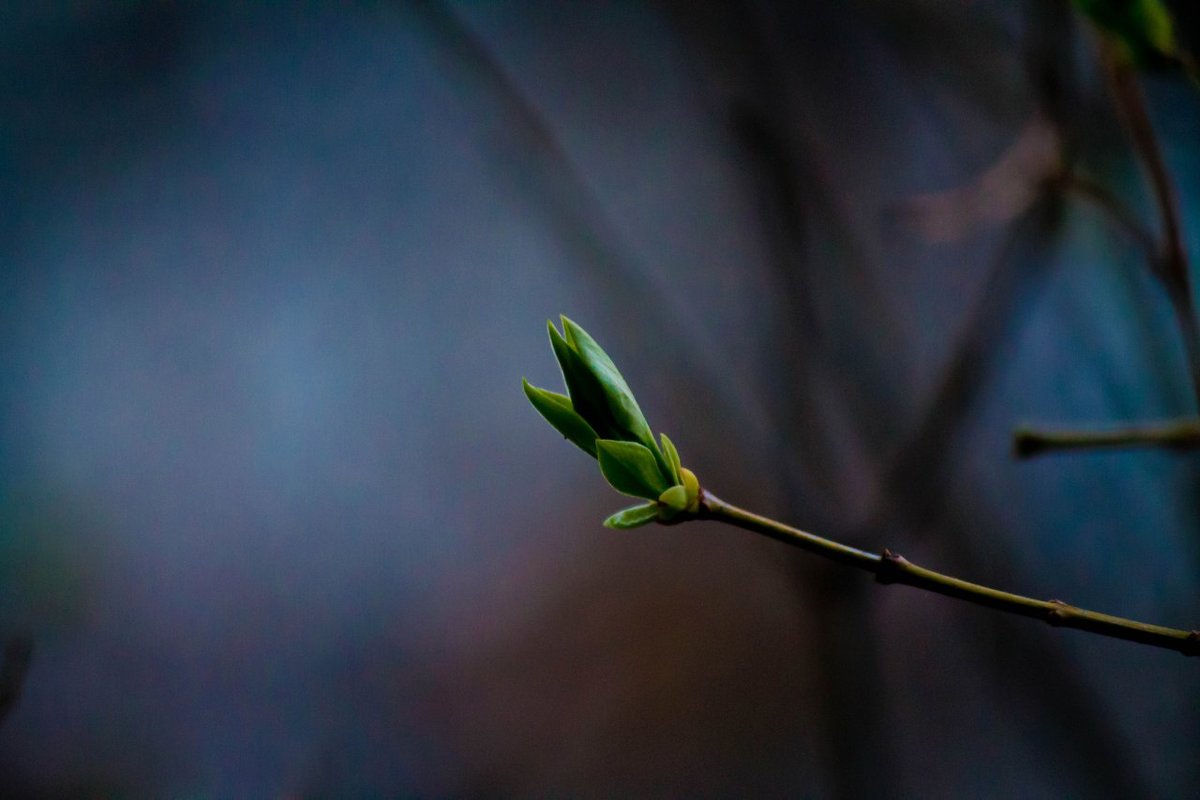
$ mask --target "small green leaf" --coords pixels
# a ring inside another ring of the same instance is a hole
[[[658,514],[658,506],[654,503],[648,503],[627,508],[608,517],[603,523],[605,527],[617,529],[630,529],[642,526],[656,521]]]
[[[596,441],[598,461],[603,475],[617,491],[632,496],[654,500],[671,485],[661,472],[654,456],[645,446],[637,443],[603,439]]]
[[[659,503],[674,512],[682,512],[687,508],[689,501],[686,488],[682,485],[675,485],[663,492],[658,499]]]
[[[526,395],[535,408],[560,434],[595,458],[597,434],[585,420],[574,410],[570,399],[566,396],[533,386],[523,379],[523,387]]]
[[[677,450],[673,443],[664,432],[659,434],[662,442],[662,450],[670,470],[670,476],[674,483],[678,484],[682,482],[680,474],[681,464],[680,458]]]

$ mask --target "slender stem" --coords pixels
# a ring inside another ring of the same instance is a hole
[[[873,573],[880,584],[904,584],[1005,612],[1042,620],[1051,625],[1074,628],[1112,637],[1173,650],[1189,656],[1200,655],[1200,632],[1175,629],[1135,621],[1074,607],[1058,600],[1038,600],[962,580],[913,564],[903,557],[886,550],[881,554],[870,553],[809,533],[726,503],[706,491],[702,491],[700,508],[694,518],[721,521],[803,549],[834,561]]]
[[[1013,451],[1017,457],[1026,458],[1057,450],[1076,450],[1110,448],[1136,448],[1159,447],[1187,450],[1200,448],[1200,418],[1133,426],[1108,430],[1040,430],[1025,428],[1018,429],[1013,435]]]

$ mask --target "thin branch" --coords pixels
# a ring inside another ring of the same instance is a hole
[[[1092,177],[1074,169],[1061,175],[1059,183],[1065,190],[1093,203],[1134,240],[1152,262],[1158,258],[1158,246],[1153,235],[1136,217],[1133,213],[1109,188]]]
[[[0,722],[4,719],[16,704],[21,692],[32,655],[33,645],[32,637],[22,633],[9,639],[4,649],[3,660],[0,664]]]
[[[872,573],[880,584],[904,584],[1016,615],[1039,619],[1053,626],[1068,627],[1148,645],[1174,650],[1188,656],[1200,655],[1200,631],[1187,631],[1139,622],[1072,606],[1059,600],[1038,600],[962,580],[916,565],[899,555],[886,550],[881,554],[870,553],[800,530],[727,503],[702,490],[700,509],[693,518],[721,521],[800,548],[828,559]]]
[[[1020,458],[1027,458],[1053,451],[1125,448],[1143,448],[1158,447],[1187,450],[1200,448],[1200,419],[1190,418],[1159,423],[1138,425],[1107,430],[1041,430],[1029,428],[1019,428],[1013,435],[1013,453]]]
[[[1161,278],[1171,300],[1184,341],[1196,401],[1200,407],[1200,325],[1197,321],[1187,254],[1184,248],[1179,200],[1146,104],[1143,92],[1131,67],[1121,62],[1106,43],[1102,52],[1114,100],[1128,127],[1136,153],[1146,171],[1161,218],[1164,240],[1152,263],[1156,274]]]

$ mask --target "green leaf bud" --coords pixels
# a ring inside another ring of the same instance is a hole
[[[631,390],[612,360],[585,330],[564,315],[561,319],[566,342],[574,349],[597,383],[601,388],[609,417],[622,435],[611,437],[629,441],[637,441],[649,449],[665,472],[669,471],[669,467]]]
[[[656,441],[627,383],[605,351],[579,326],[563,315],[561,333],[552,321],[547,323],[548,334],[567,389],[566,395],[536,387],[523,380],[524,393],[538,412],[564,437],[598,460],[602,475],[619,492],[655,502],[616,514],[605,523],[612,527],[632,527],[653,512],[661,522],[699,509],[699,485],[693,473],[682,467],[678,450],[665,433]]]

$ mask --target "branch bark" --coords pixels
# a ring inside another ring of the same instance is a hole
[[[702,490],[700,509],[692,518],[720,521],[791,545],[836,562],[872,573],[880,584],[903,584],[1004,612],[1041,620],[1053,626],[1073,628],[1097,634],[1176,651],[1189,656],[1200,655],[1200,631],[1188,631],[1140,622],[1076,607],[1059,600],[1040,600],[969,582],[914,564],[898,554],[885,549],[881,555],[865,551],[795,528],[724,502],[707,491]]]

